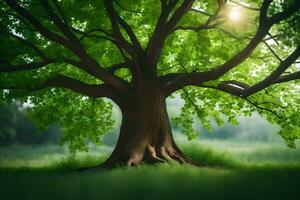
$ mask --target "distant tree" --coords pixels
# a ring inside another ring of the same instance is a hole
[[[0,145],[17,144],[37,144],[54,143],[58,144],[61,140],[61,136],[62,136],[59,124],[52,124],[46,127],[42,130],[37,130],[33,123],[30,119],[28,115],[28,110],[21,105],[17,101],[7,106],[1,104],[0,107]]]
[[[235,117],[240,114],[249,115],[253,112],[258,112],[266,117],[270,121],[281,125],[282,129],[280,133],[289,146],[294,146],[293,140],[300,138],[299,101],[299,83],[300,71],[296,64],[300,53],[300,5],[298,0],[280,1],[282,0],[241,1],[217,0],[213,1],[193,0],[66,0],[62,1],[52,0],[3,0],[1,4],[1,37],[1,78],[2,100],[6,102],[10,100],[30,101],[34,105],[32,113],[41,128],[59,119],[65,133],[64,141],[69,143],[71,149],[87,150],[87,141],[93,141],[100,144],[99,136],[109,131],[114,123],[111,117],[112,104],[103,100],[103,96],[109,98],[119,106],[122,113],[122,122],[119,139],[113,153],[100,167],[110,168],[124,163],[129,166],[138,165],[143,161],[153,163],[174,160],[195,165],[202,165],[184,155],[176,145],[173,138],[166,109],[165,99],[176,92],[185,102],[180,115],[174,122],[182,125],[184,133],[191,139],[196,135],[192,127],[195,113],[204,126],[209,129],[210,123],[208,116],[214,117],[219,124],[223,123],[221,116],[225,115],[231,123],[236,123]]]
[[[14,140],[16,136],[17,128],[17,124],[18,120],[16,110],[17,109],[15,105],[7,106],[0,105],[0,144],[7,144]]]

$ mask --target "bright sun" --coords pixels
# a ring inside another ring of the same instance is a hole
[[[228,16],[229,20],[235,22],[239,21],[241,17],[241,13],[239,9],[235,8],[233,8],[229,11]]]

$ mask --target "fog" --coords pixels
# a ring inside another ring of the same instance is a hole
[[[245,142],[259,141],[260,142],[279,142],[284,143],[282,138],[277,134],[280,128],[279,126],[270,123],[255,112],[251,117],[238,116],[239,125],[233,125],[226,123],[219,127],[214,120],[211,120],[212,132],[208,132],[195,117],[194,128],[201,133],[198,138],[201,140],[237,140]],[[52,143],[59,143],[62,137],[61,129],[58,123],[49,126],[49,129],[40,134],[36,134],[36,129],[31,121],[26,115],[26,109],[30,109],[30,107],[20,109],[20,105],[14,104],[7,107],[4,106],[0,107],[0,144],[23,143],[29,144],[31,143],[35,144]],[[171,98],[167,98],[167,106],[171,124],[175,136],[186,137],[182,134],[182,130],[173,123],[172,118],[173,118],[179,115],[183,102],[179,97]],[[113,130],[109,133],[105,135],[103,139],[105,144],[113,146],[117,140],[122,117],[119,109],[114,103],[113,118],[116,122]]]

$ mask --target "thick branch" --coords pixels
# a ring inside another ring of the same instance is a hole
[[[115,89],[110,86],[106,84],[87,84],[73,78],[61,75],[58,75],[58,76],[51,78],[47,80],[42,84],[38,86],[31,86],[33,85],[19,87],[13,86],[4,86],[0,85],[0,89],[19,90],[27,90],[30,92],[34,92],[42,90],[48,88],[65,88],[73,91],[74,92],[87,96],[95,98],[107,97],[119,104],[121,100],[121,98],[119,94]]]
[[[165,25],[165,27],[163,31],[163,35],[164,37],[168,36],[168,34],[172,32],[173,29],[184,15],[191,7],[194,1],[192,0],[185,0],[181,5],[174,13],[172,17],[170,19]]]
[[[43,36],[65,47],[70,50],[81,59],[84,64],[82,69],[89,73],[91,75],[111,85],[117,89],[123,92],[128,90],[128,86],[126,82],[103,69],[93,58],[91,58],[76,39],[74,36],[71,41],[51,31],[45,27],[29,12],[24,8],[19,5],[16,0],[5,0],[8,6],[10,7],[23,17],[28,20],[28,22],[34,26]],[[54,15],[53,11],[47,10],[48,14],[54,22],[67,36],[72,36],[68,34],[69,32],[68,27],[59,19],[57,15]],[[48,4],[44,0],[44,5],[47,9]]]
[[[300,71],[286,75],[283,75],[277,78],[274,82],[275,83],[281,83],[295,80],[300,79]]]
[[[244,88],[237,85],[222,81],[219,85],[215,86],[205,85],[199,85],[199,87],[215,89],[230,94],[234,96],[240,97],[240,96],[244,90]]]
[[[268,18],[267,14],[268,8],[272,1],[273,0],[265,0],[262,5],[260,11],[259,26],[257,32],[244,49],[235,55],[230,59],[222,65],[210,71],[204,72],[183,73],[174,78],[174,80],[166,85],[166,92],[168,95],[175,91],[184,87],[188,85],[200,85],[204,82],[217,79],[222,76],[229,71],[240,64],[250,56],[250,55],[268,33],[271,27],[274,23],[276,21],[276,23],[287,18],[296,12],[297,9],[290,7],[299,7],[299,5],[295,5],[295,3],[291,4],[287,10],[281,12],[280,16],[285,16],[278,19],[278,16],[275,21],[271,19],[273,18]]]
[[[116,91],[110,86],[106,84],[95,85],[87,84],[72,78],[60,75],[60,76],[55,77],[45,82],[44,86],[41,88],[50,87],[57,87],[66,88],[78,93],[88,96],[96,98],[103,97],[107,97],[119,103],[119,99],[117,91]]]
[[[123,49],[133,57],[136,57],[137,52],[135,50],[132,45],[128,42],[126,40],[123,36],[120,30],[119,23],[119,16],[114,9],[113,5],[113,1],[107,0],[105,0],[104,3],[106,9],[111,22],[113,33],[113,35],[115,39],[122,49]]]
[[[286,69],[288,69],[300,55],[300,48],[298,48],[285,60],[268,76],[264,79],[256,84],[252,86],[250,86],[244,83],[237,81],[222,81],[218,86],[199,85],[200,87],[213,88],[227,93],[236,96],[246,98],[251,95],[256,93],[270,86],[271,85],[290,81],[298,79],[300,79],[300,71],[290,74],[286,75],[282,75]]]
[[[64,23],[68,26],[68,22],[67,17],[66,17],[64,12],[63,11],[63,10],[59,4],[60,3],[56,0],[52,0],[53,3],[56,8],[61,16],[62,19]]]
[[[129,24],[116,12],[113,6],[113,4],[112,3],[110,9],[111,7],[114,16],[116,17],[119,22],[119,23],[124,29],[128,35],[133,45],[139,52],[143,51],[143,50],[140,43],[137,38],[137,37]]]
[[[111,72],[109,73],[114,73],[118,70],[124,68],[129,68],[129,65],[128,67],[127,63],[124,62],[122,63],[115,64],[107,68],[107,71]]]
[[[148,44],[146,49],[147,55],[148,61],[147,59],[148,66],[151,72],[155,74],[156,72],[156,65],[161,54],[164,43],[165,40],[168,36],[173,30],[179,21],[183,16],[191,7],[194,1],[195,0],[184,0],[184,1],[177,9],[174,13],[172,17],[167,21],[168,17],[170,14],[171,10],[166,3],[162,3],[162,9],[161,14],[159,18],[154,32]]]
[[[266,111],[271,113],[277,117],[280,118],[284,118],[276,112],[272,110],[261,106],[261,104],[263,104],[267,102],[260,103],[254,102],[245,97],[240,96],[240,94],[245,90],[241,87],[240,87],[237,85],[225,82],[221,82],[218,86],[210,86],[202,85],[201,87],[205,88],[209,88],[224,92],[232,95],[245,100],[253,106],[257,108],[258,109]],[[278,106],[285,109],[283,106],[275,104]],[[234,81],[235,83],[240,84],[242,84],[236,81],[235,81]]]
[[[298,47],[288,58],[283,61],[282,62],[270,75],[258,83],[250,87],[244,91],[242,95],[245,96],[249,96],[260,91],[269,86],[273,84],[276,80],[277,79],[279,79],[280,75],[287,69],[297,60],[300,55],[300,47]]]
[[[236,66],[238,65],[248,58],[249,56],[260,43],[267,34],[269,30],[271,27],[268,22],[267,15],[267,11],[269,6],[272,1],[270,0],[265,0],[262,5],[260,12],[260,16],[259,25],[257,32],[244,49],[235,55],[230,59],[222,65],[217,68],[212,70],[206,73],[210,74],[216,79],[220,77]]]
[[[71,40],[77,41],[76,36],[72,33],[68,27],[68,25],[60,19],[58,15],[54,12],[48,0],[42,0],[42,4],[46,12],[50,18],[54,23],[64,34],[66,36]]]
[[[53,60],[46,60],[44,61],[38,62],[34,62],[26,64],[14,65],[7,65],[1,66],[1,63],[0,66],[0,72],[12,72],[16,71],[27,70],[38,69],[46,66],[54,62]]]
[[[251,95],[260,91],[270,86],[270,85],[277,84],[294,80],[300,79],[300,71],[286,75],[282,75],[282,74],[300,55],[300,48],[298,48],[285,60],[267,77],[258,83],[252,86],[250,86],[244,83],[242,83],[238,81],[222,81],[219,85],[215,86],[203,85],[199,85],[200,87],[211,88],[219,90],[238,97],[246,98]]]
[[[288,6],[284,11],[277,13],[272,16],[271,16],[269,20],[272,25],[280,22],[281,21],[285,20],[291,16],[296,12],[299,10],[300,6],[300,5],[299,1],[296,0]]]
[[[134,83],[139,82],[141,79],[143,70],[145,73],[144,52],[144,51],[141,45],[132,29],[128,23],[116,12],[114,8],[113,1],[107,0],[105,0],[104,3],[109,17],[112,25],[113,35],[114,38],[116,42],[117,46],[125,61],[125,62],[130,63],[130,70],[133,80]],[[123,36],[121,31],[121,27],[125,30],[126,34],[130,37],[131,43],[127,42],[127,41]],[[130,55],[130,59],[126,54]]]
[[[16,0],[4,0],[8,6],[19,14],[23,17],[28,20],[28,22],[34,26],[42,35],[51,40],[58,43],[63,45],[66,47],[70,47],[70,42],[66,39],[55,33],[51,31],[45,27],[30,13],[24,8],[19,5]]]

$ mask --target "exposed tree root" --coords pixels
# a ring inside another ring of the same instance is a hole
[[[100,170],[111,169],[119,167],[125,167],[123,166],[132,167],[137,166],[143,163],[150,164],[150,165],[163,163],[167,163],[178,162],[182,164],[186,164],[197,167],[203,167],[207,165],[205,165],[188,157],[181,152],[176,151],[172,148],[160,147],[158,150],[153,147],[149,145],[145,149],[144,153],[136,153],[132,154],[129,158],[125,159],[113,153],[106,161],[99,165],[91,167],[87,167],[81,168],[77,171],[96,170]]]

